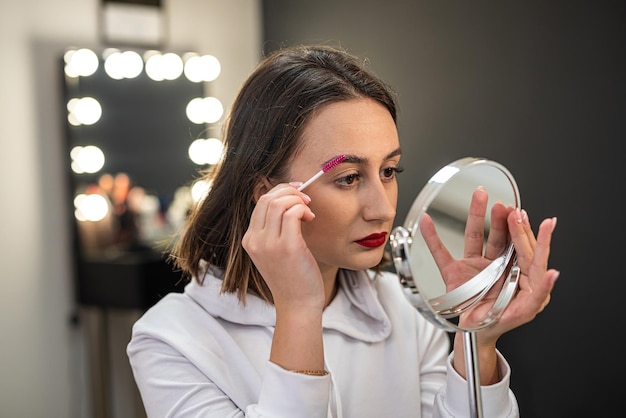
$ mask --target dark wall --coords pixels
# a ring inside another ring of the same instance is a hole
[[[626,373],[625,361],[614,339],[619,334],[624,275],[617,262],[623,249],[624,224],[618,199],[624,189],[624,175],[620,170],[626,133],[625,1],[428,1],[320,0],[312,1],[264,0],[265,51],[284,45],[314,42],[340,44],[357,54],[369,57],[372,69],[398,90],[400,107],[399,127],[405,171],[401,176],[397,224],[401,225],[416,194],[439,167],[464,156],[486,157],[504,164],[514,175],[521,191],[522,205],[528,212],[535,229],[544,217],[558,216],[559,220],[552,247],[550,265],[562,271],[550,304],[535,320],[502,337],[499,347],[513,367],[512,385],[518,397],[523,417],[574,417],[609,416],[617,402],[617,387],[607,383],[611,375],[619,379]]]

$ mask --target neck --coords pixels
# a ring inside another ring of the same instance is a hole
[[[339,282],[338,277],[339,269],[337,269],[332,275],[328,274],[324,276],[325,300],[325,307],[329,305],[336,295],[338,291],[339,286]]]

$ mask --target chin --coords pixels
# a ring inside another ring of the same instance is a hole
[[[344,268],[352,270],[358,270],[371,269],[376,267],[380,264],[383,259],[384,253],[384,248],[372,250],[351,259]]]

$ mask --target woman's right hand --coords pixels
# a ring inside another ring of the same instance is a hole
[[[279,184],[258,198],[256,206],[252,214],[249,226],[242,240],[242,244],[266,282],[273,296],[276,315],[276,321],[269,360],[287,370],[324,370],[324,357],[322,331],[322,314],[325,303],[325,296],[323,280],[317,262],[307,246],[301,231],[301,222],[311,222],[315,216],[308,206],[310,198],[290,184]]]
[[[312,308],[322,310],[324,305],[324,288],[319,268],[301,233],[301,222],[311,222],[315,216],[308,206],[310,198],[291,184],[279,184],[260,196],[253,211],[248,228],[242,240],[242,244],[266,282],[272,294],[275,306],[279,308],[292,309]]]

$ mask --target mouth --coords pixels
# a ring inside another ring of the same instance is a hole
[[[375,233],[354,242],[360,245],[369,248],[374,248],[379,247],[385,244],[387,236],[387,232],[383,232],[379,233]]]

